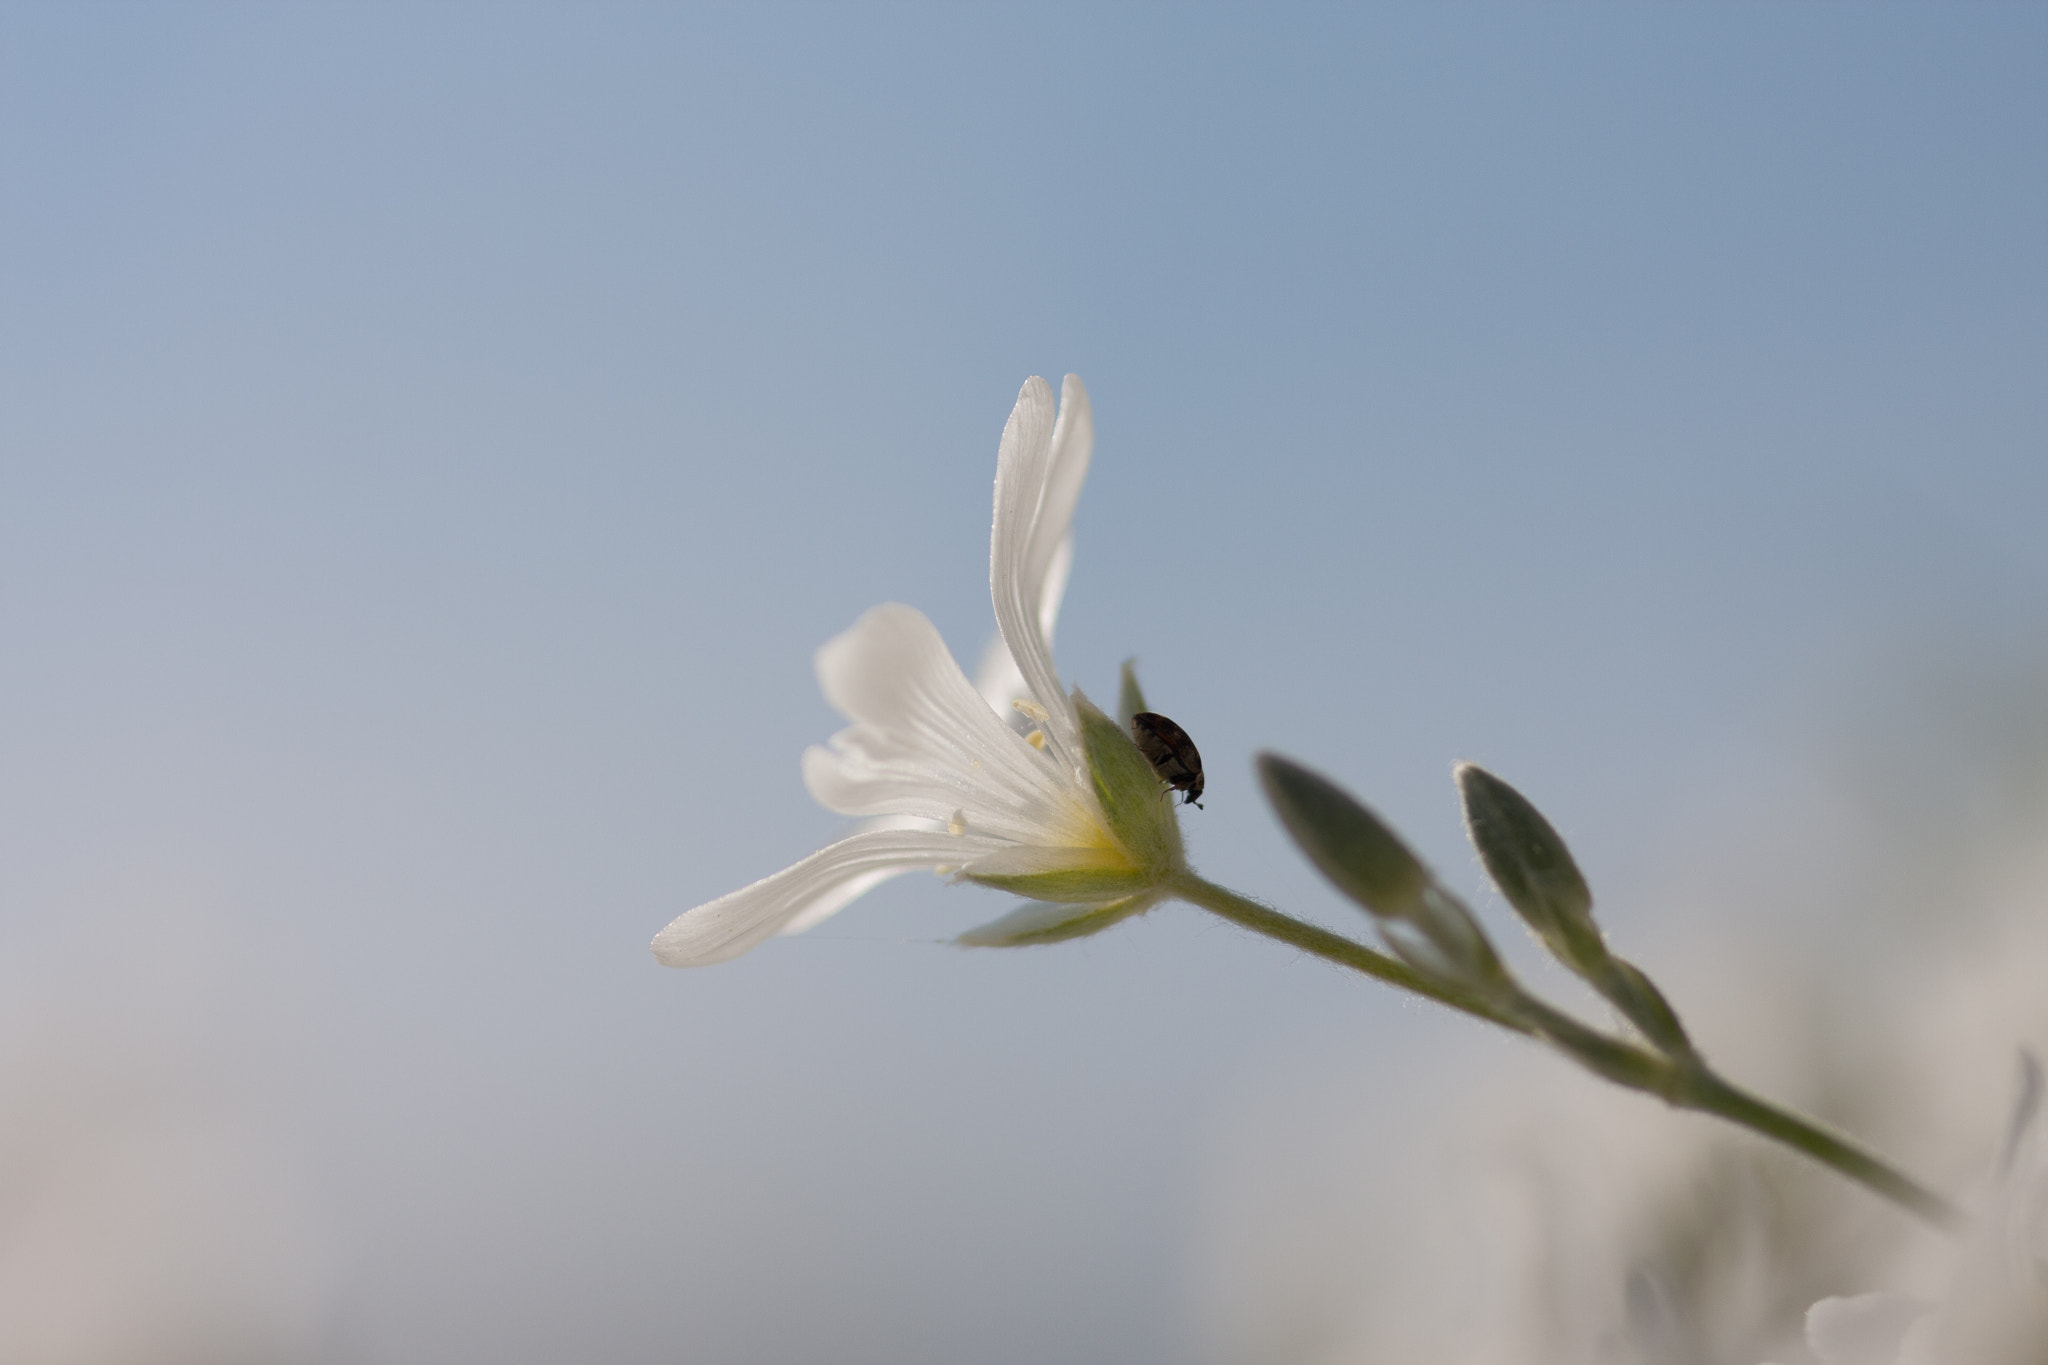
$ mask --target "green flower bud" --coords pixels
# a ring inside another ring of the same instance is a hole
[[[1434,878],[1386,823],[1347,793],[1318,774],[1270,752],[1256,760],[1261,783],[1276,814],[1302,851],[1337,888],[1376,916],[1400,921],[1416,917]]]
[[[1509,903],[1558,958],[1581,975],[1596,973],[1609,954],[1592,916],[1592,894],[1562,838],[1534,806],[1515,789],[1478,766],[1470,763],[1458,766],[1455,777],[1464,803],[1469,835],[1488,872]]]
[[[1589,983],[1655,1046],[1670,1055],[1688,1054],[1692,1047],[1674,1010],[1649,977],[1633,965],[1612,955],[1592,914],[1592,893],[1562,837],[1529,801],[1508,784],[1477,766],[1463,763],[1455,774],[1464,803],[1469,835],[1491,877],[1511,905],[1558,960]]]
[[[1397,835],[1371,811],[1329,780],[1278,755],[1262,754],[1257,766],[1269,801],[1298,846],[1338,889],[1372,913],[1388,946],[1413,967],[1487,992],[1507,988],[1511,980],[1478,922],[1460,900],[1443,887]]]

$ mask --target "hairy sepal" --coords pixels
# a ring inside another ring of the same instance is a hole
[[[1076,905],[1040,902],[1027,904],[996,920],[959,936],[956,943],[970,947],[1025,947],[1057,943],[1091,936],[1149,908],[1154,902],[1150,896],[1132,896],[1103,905]]]
[[[1172,797],[1127,732],[1075,689],[1073,701],[1092,786],[1111,834],[1150,882],[1181,868],[1185,853]]]

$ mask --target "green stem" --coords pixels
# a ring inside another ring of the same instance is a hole
[[[1675,1106],[1717,1116],[1785,1144],[1887,1198],[1936,1227],[1950,1232],[1959,1229],[1966,1221],[1962,1212],[1952,1203],[1855,1144],[1795,1114],[1780,1109],[1740,1089],[1700,1065],[1669,1098]]]
[[[1694,1053],[1666,1056],[1591,1028],[1513,987],[1514,998],[1503,1004],[1428,978],[1399,960],[1209,882],[1191,872],[1178,873],[1166,883],[1170,893],[1256,933],[1518,1033],[1542,1039],[1598,1075],[1620,1085],[1662,1098],[1674,1107],[1713,1115],[1790,1147],[1884,1197],[1938,1228],[1954,1230],[1964,1222],[1963,1215],[1953,1204],[1849,1140],[1737,1088],[1717,1075]]]
[[[1249,930],[1486,1021],[1526,1035],[1534,1030],[1478,996],[1434,981],[1398,960],[1354,941],[1278,911],[1208,881],[1188,870],[1172,876],[1165,885],[1170,893]]]
[[[1965,1217],[1953,1204],[1848,1139],[1744,1091],[1717,1075],[1693,1050],[1667,1057],[1598,1032],[1541,1002],[1524,996],[1520,1010],[1534,1032],[1593,1072],[1617,1084],[1659,1097],[1676,1108],[1714,1115],[1790,1147],[1888,1199],[1940,1229],[1952,1231],[1962,1226]]]

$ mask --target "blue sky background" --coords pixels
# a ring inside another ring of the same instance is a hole
[[[303,1291],[275,1338],[307,1360],[1172,1361],[1199,1355],[1187,1277],[1206,1139],[1256,1076],[1330,1047],[1393,1103],[1460,1048],[1462,1027],[1178,909],[1061,950],[966,954],[935,943],[1004,909],[999,897],[905,880],[810,936],[701,973],[657,969],[644,943],[674,913],[789,863],[840,828],[802,792],[796,755],[837,727],[811,679],[811,651],[879,600],[919,605],[970,660],[986,638],[989,493],[1000,426],[1026,374],[1085,376],[1100,430],[1058,650],[1068,678],[1105,695],[1124,656],[1206,755],[1211,799],[1186,825],[1205,871],[1338,924],[1344,912],[1298,867],[1248,779],[1255,749],[1285,749],[1363,791],[1465,886],[1449,763],[1479,758],[1533,794],[1573,838],[1623,934],[1667,933],[1644,899],[1672,864],[1711,860],[1712,828],[1795,788],[1807,741],[1932,651],[2031,658],[2048,610],[2048,11],[2020,8],[441,7],[20,7],[0,15],[0,930],[7,1057],[126,1096],[88,1129],[202,1109],[270,1151]]]

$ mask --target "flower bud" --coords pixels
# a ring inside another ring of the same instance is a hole
[[[1529,801],[1508,784],[1474,764],[1459,765],[1455,777],[1464,801],[1469,835],[1485,866],[1504,896],[1556,958],[1590,984],[1655,1046],[1671,1056],[1690,1052],[1691,1044],[1674,1010],[1650,978],[1632,964],[1612,955],[1592,914],[1592,893],[1561,836]]]
[[[1488,872],[1510,904],[1560,961],[1582,975],[1596,972],[1609,955],[1592,916],[1592,894],[1561,836],[1521,793],[1475,764],[1459,765],[1455,776],[1464,804],[1469,835]]]
[[[1444,888],[1392,830],[1371,811],[1329,780],[1276,754],[1262,754],[1257,768],[1270,803],[1298,846],[1338,889],[1372,913],[1388,946],[1413,967],[1476,989],[1492,990],[1508,986],[1509,977],[1481,927],[1462,902]]]
[[[1339,890],[1378,917],[1407,921],[1417,915],[1433,879],[1428,870],[1382,820],[1340,788],[1313,771],[1271,753],[1260,755],[1256,763],[1264,790],[1279,819],[1304,853]]]

